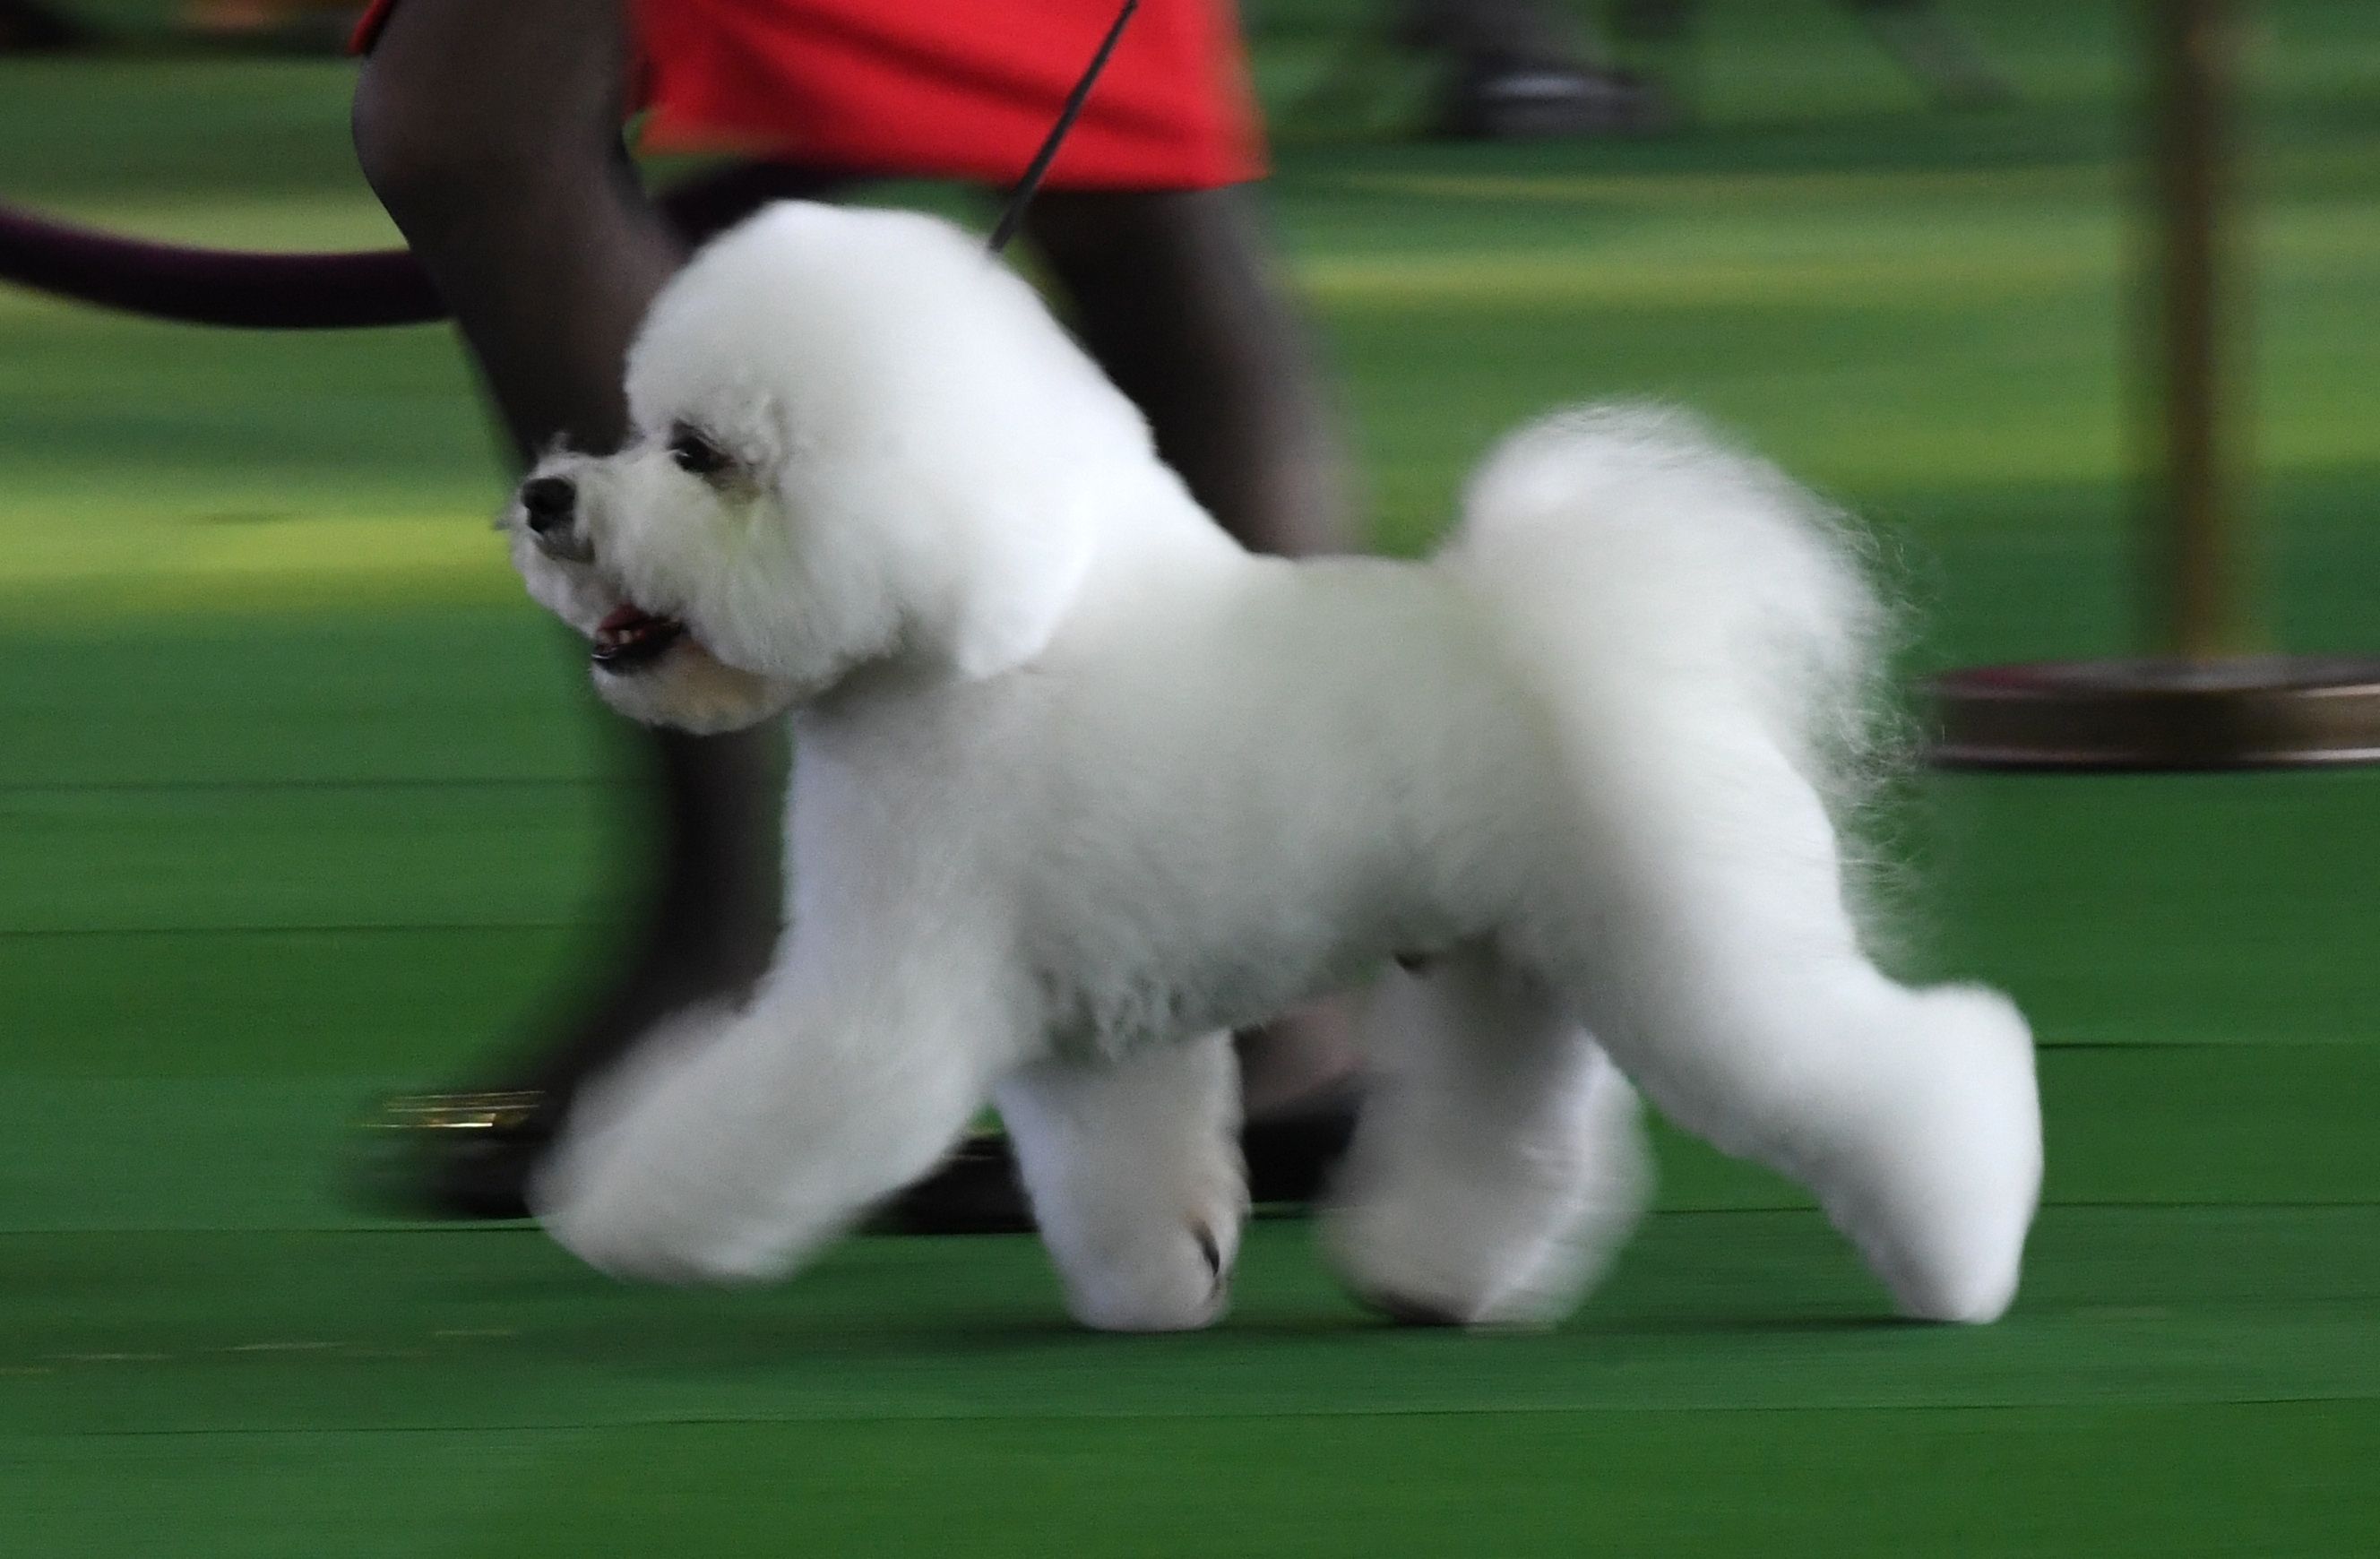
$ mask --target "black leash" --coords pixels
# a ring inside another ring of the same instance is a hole
[[[989,239],[987,248],[995,255],[1002,253],[1014,236],[1033,197],[1138,6],[1139,0],[1125,0],[1087,66],[1070,93],[1055,124],[1022,175]]]

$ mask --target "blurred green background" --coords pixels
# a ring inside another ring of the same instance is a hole
[[[0,1554],[811,1551],[1111,1553],[2365,1553],[2380,1551],[2380,1041],[2371,886],[2380,861],[2380,776],[1912,780],[1902,799],[1904,961],[2007,985],[2041,1028],[2051,1174],[2025,1298],[2001,1327],[1959,1334],[1880,1323],[1881,1296],[1788,1187],[1668,1139],[1662,1210],[1580,1317],[1546,1336],[1471,1339],[1381,1329],[1334,1294],[1293,1224],[1257,1231],[1233,1320],[1212,1336],[1138,1342],[1069,1333],[1030,1241],[863,1239],[779,1293],[695,1297],[613,1289],[524,1232],[386,1226],[339,1195],[344,1121],[376,1089],[451,1078],[606,947],[635,801],[572,656],[519,594],[485,525],[506,482],[456,350],[442,330],[262,336],[156,326],[0,292]],[[1743,0],[1709,7],[1695,128],[1661,139],[1447,146],[1285,114],[1272,207],[1342,387],[1385,547],[1426,546],[1467,465],[1500,429],[1560,400],[1646,393],[1698,405],[1876,525],[1918,615],[1909,670],[2132,645],[2133,7],[2005,0],[1954,6],[2022,92],[2010,108],[1939,114],[1830,5]],[[2302,650],[2380,643],[2380,9],[2350,0],[2269,0],[2256,17],[2246,145],[2260,591],[2276,640]],[[172,48],[146,0],[92,2],[132,40],[88,58],[0,61],[0,197],[140,234],[287,248],[391,242],[346,150],[346,64]],[[1352,4],[1249,0],[1268,101],[1293,104],[1367,13]]]

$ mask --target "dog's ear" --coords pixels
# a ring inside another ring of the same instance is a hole
[[[1015,669],[1035,658],[1050,644],[1079,594],[1091,562],[1095,533],[1087,502],[1074,494],[1031,513],[1002,504],[966,528],[951,573],[943,622],[934,625],[944,658],[964,680],[980,680]]]

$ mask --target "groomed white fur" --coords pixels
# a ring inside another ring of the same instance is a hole
[[[597,683],[635,717],[714,731],[794,711],[789,929],[771,973],[743,1012],[698,1017],[580,1111],[537,1195],[555,1237],[612,1273],[678,1280],[774,1277],[932,1163],[996,1094],[1075,1313],[1101,1328],[1196,1327],[1221,1312],[1244,1208],[1224,1032],[1368,976],[1397,954],[1372,1027],[1381,1079],[1325,1232],[1353,1287],[1393,1313],[1470,1324],[1559,1317],[1617,1249],[1647,1194],[1633,1086],[1686,1128],[1807,1183],[1911,1315],[1985,1322],[2010,1302],[2041,1172],[2031,1036],[2015,1009],[1988,990],[1898,985],[1862,953],[1835,825],[1859,786],[1877,610],[1834,518],[1775,471],[1666,410],[1610,407],[1549,417],[1508,441],[1473,481],[1462,527],[1434,562],[1259,559],[1228,540],[1155,457],[1144,425],[1015,280],[959,231],[920,216],[789,205],[769,210],[702,252],[658,303],[630,363],[637,442],[607,459],[559,454],[540,468],[577,487],[570,529],[535,541],[516,510],[516,555],[536,598],[587,631],[624,600],[690,630],[655,666]],[[696,476],[671,456],[690,432],[729,464]]]

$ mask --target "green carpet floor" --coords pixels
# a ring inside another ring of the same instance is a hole
[[[1770,1554],[2366,1555],[2380,1552],[2379,775],[2076,780],[1910,777],[1889,809],[1901,964],[2008,985],[2042,1033],[2049,1200],[2013,1315],[1979,1332],[1907,1327],[1793,1188],[1665,1133],[1660,1208],[1581,1315],[1551,1334],[1476,1338],[1385,1328],[1335,1292],[1296,1223],[1254,1232],[1232,1318],[1197,1338],[1103,1339],[1065,1328],[1038,1249],[1025,1239],[853,1241],[782,1291],[683,1295],[612,1287],[527,1231],[389,1226],[353,1204],[346,1121],[375,1090],[454,1077],[609,953],[633,876],[636,792],[556,634],[521,600],[481,523],[504,482],[455,351],[434,330],[298,339],[172,331],[0,293],[0,1556],[901,1553],[1111,1555]],[[1699,405],[1873,521],[1912,616],[1908,668],[2112,649],[2135,640],[2125,344],[2131,176],[2127,7],[2014,0],[1954,6],[2024,92],[2007,111],[1934,115],[1836,8],[1815,0],[1710,7],[1696,132],[1645,143],[1474,148],[1375,140],[1291,107],[1359,6],[1252,0],[1261,83],[1284,112],[1274,213],[1344,393],[1383,546],[1415,550],[1441,526],[1463,466],[1500,428],[1561,399],[1652,393]],[[2379,642],[2380,13],[2350,0],[2270,0],[2260,15],[2251,108],[2258,598],[2277,640],[2310,649]],[[136,37],[97,61],[0,61],[0,194],[148,232],[290,247],[386,241],[344,146],[343,64],[179,54],[156,47],[157,0],[94,0]]]

